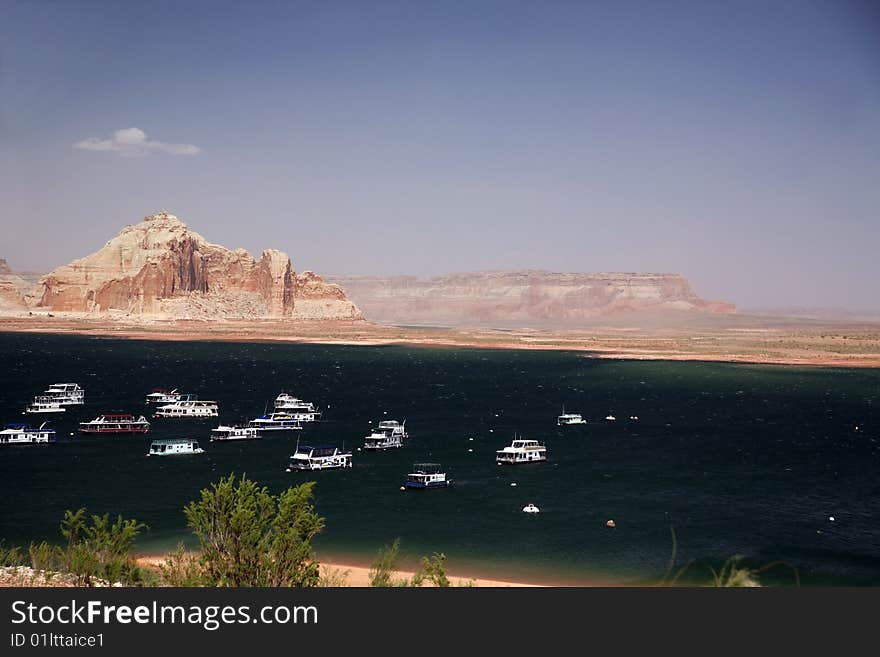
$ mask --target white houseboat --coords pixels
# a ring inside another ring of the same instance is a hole
[[[50,397],[46,396],[36,396],[33,403],[27,406],[25,412],[28,414],[56,414],[66,412],[66,408]]]
[[[352,453],[344,452],[335,446],[329,445],[311,446],[310,445],[298,446],[296,451],[291,457],[286,471],[290,472],[296,470],[314,470],[344,468],[352,468]]]
[[[45,429],[45,422],[37,429],[32,429],[27,423],[9,423],[0,433],[0,445],[17,444],[49,443],[56,441],[56,432],[52,429]]]
[[[582,425],[587,423],[581,414],[573,413],[566,413],[564,407],[563,408],[562,414],[557,417],[557,426]]]
[[[76,405],[84,405],[84,390],[76,383],[54,383],[45,391],[45,395],[49,397],[54,401],[63,406]]]
[[[233,426],[221,425],[211,430],[212,434],[211,441],[232,441],[257,439],[261,438],[257,428],[248,426]]]
[[[511,444],[496,452],[496,463],[501,464],[513,464],[546,461],[546,447],[542,445],[536,440],[518,439],[514,439]]]
[[[196,454],[204,453],[197,440],[191,439],[158,439],[152,441],[147,456],[166,456]]]
[[[405,420],[402,424],[395,420],[388,420],[379,422],[378,427],[372,429],[371,434],[365,437],[364,442],[364,449],[373,450],[382,450],[402,447],[408,435],[405,429]]]
[[[441,465],[436,463],[417,463],[413,465],[413,472],[409,473],[404,483],[404,487],[408,489],[422,489],[445,488],[451,485],[452,481],[447,479],[447,475],[442,469]]]
[[[158,387],[146,396],[146,403],[151,404],[169,404],[180,400],[183,396],[176,388],[169,391]]]
[[[268,415],[261,416],[250,421],[247,426],[260,432],[277,431],[296,431],[303,430],[302,421],[294,415],[286,412],[275,412]]]
[[[219,414],[218,402],[214,401],[190,399],[186,400],[182,399],[172,403],[159,406],[154,414],[154,417],[217,417]]]
[[[276,397],[274,404],[274,411],[286,413],[303,422],[316,422],[320,420],[321,413],[317,408],[314,403],[302,400],[288,393],[283,392]]]
[[[94,433],[98,434],[105,433],[121,434],[126,433],[148,433],[150,424],[143,415],[136,418],[130,414],[104,414],[88,422],[81,422],[78,430],[82,433]]]

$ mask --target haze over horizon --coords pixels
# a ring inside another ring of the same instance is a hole
[[[0,36],[0,255],[16,270],[46,271],[97,250],[125,226],[164,208],[212,242],[257,253],[268,247],[288,251],[296,268],[325,274],[432,275],[466,271],[536,269],[564,272],[671,272],[686,275],[698,295],[750,307],[827,307],[880,311],[880,217],[880,11],[870,2],[622,2],[466,2],[116,3],[97,0],[45,3],[5,1]]]

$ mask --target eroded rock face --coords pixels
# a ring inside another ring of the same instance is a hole
[[[13,313],[27,311],[27,303],[25,297],[31,287],[31,283],[26,279],[12,272],[12,271],[5,259],[0,259],[0,312],[9,313]]]
[[[99,251],[57,269],[41,278],[34,294],[34,306],[52,311],[150,318],[236,319],[241,318],[292,318],[298,316],[298,278],[287,255],[278,250],[265,250],[258,261],[243,249],[231,250],[209,242],[173,215],[163,212],[145,218],[142,222],[125,228]],[[309,294],[303,300],[310,319],[359,318],[360,313],[338,286],[328,286],[316,275],[306,272],[316,279],[303,287]]]
[[[378,277],[362,276],[329,277],[333,281],[340,284],[363,311],[368,320],[392,323],[437,323],[457,325],[472,322],[570,322],[630,311],[683,311],[721,313],[733,313],[736,309],[732,304],[705,300],[697,296],[683,276],[674,274],[614,273],[556,273],[541,271],[515,271],[456,274],[426,279],[407,276]]]

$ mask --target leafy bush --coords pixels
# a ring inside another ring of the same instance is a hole
[[[31,566],[36,570],[47,571],[57,570],[60,558],[60,552],[57,546],[51,544],[42,540],[39,544],[31,543],[29,547],[29,553]]]
[[[26,565],[27,560],[19,546],[6,547],[4,542],[0,541],[0,567]]]
[[[317,586],[320,581],[319,563],[313,557],[311,541],[324,528],[324,520],[315,513],[312,501],[314,482],[305,483],[275,496],[244,476],[236,485],[234,473],[201,491],[201,498],[188,504],[185,511],[189,526],[199,540],[202,550],[199,573],[183,570],[183,581],[193,580],[209,586],[281,586],[304,587]]]
[[[422,556],[420,569],[413,575],[412,579],[394,577],[399,556],[400,540],[398,537],[389,545],[384,546],[378,553],[373,562],[370,574],[370,587],[420,587],[427,582],[439,587],[449,587],[450,583],[445,571],[446,554],[434,553],[430,558]]]
[[[118,582],[129,585],[142,583],[142,574],[140,568],[135,564],[130,552],[135,539],[145,525],[133,519],[126,520],[120,515],[112,523],[108,514],[101,516],[91,515],[91,525],[87,523],[86,508],[81,508],[74,512],[67,510],[61,524],[61,532],[67,543],[66,548],[62,548],[60,559],[62,569],[77,576],[77,584],[90,587],[96,577],[111,583]]]

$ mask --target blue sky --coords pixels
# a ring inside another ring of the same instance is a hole
[[[488,269],[682,272],[703,296],[733,301],[741,306],[837,306],[880,311],[880,12],[869,2],[287,2],[0,2],[0,224],[0,253],[17,269],[46,270],[95,250],[125,225],[166,208],[212,241],[257,253],[268,247],[287,250],[296,268],[328,273],[431,274]]]

